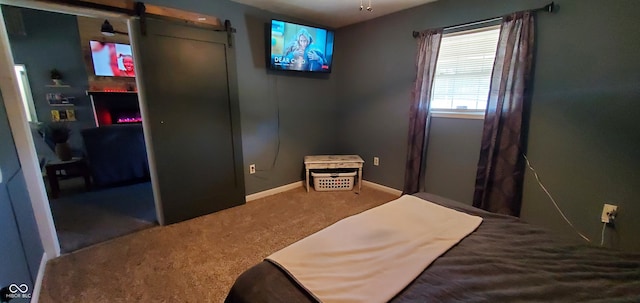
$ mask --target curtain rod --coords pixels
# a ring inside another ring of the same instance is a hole
[[[495,17],[481,20],[477,21],[467,22],[450,26],[443,28],[446,29],[456,28],[468,25],[477,24],[496,20],[502,18],[502,16],[498,16],[500,17]],[[540,8],[530,10],[530,11],[535,12],[542,11],[551,13],[554,12],[554,2],[552,2]],[[414,38],[416,38],[420,35],[418,31],[413,31],[412,34]]]

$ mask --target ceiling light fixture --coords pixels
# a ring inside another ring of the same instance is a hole
[[[368,6],[366,8],[367,11],[372,12],[373,9],[371,4],[371,0],[368,1]],[[363,5],[363,0],[360,0],[361,3],[360,4],[359,10],[362,11],[365,9]]]
[[[105,20],[101,27],[101,31],[102,35],[107,36],[113,36],[116,34],[128,35],[128,33],[114,30],[113,26],[110,24],[108,20]]]

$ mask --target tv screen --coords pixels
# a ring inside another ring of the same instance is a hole
[[[269,68],[276,70],[286,70],[327,73],[331,72],[333,55],[334,37],[334,32],[330,30],[308,26],[277,20],[271,20],[271,27]]]
[[[94,70],[96,76],[134,77],[135,75],[132,51],[130,45],[125,44],[101,42],[99,41],[90,41],[91,51]]]

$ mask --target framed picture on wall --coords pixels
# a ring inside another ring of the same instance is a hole
[[[67,121],[76,121],[75,112],[76,111],[72,109],[69,109],[65,110],[67,118]]]
[[[76,111],[72,109],[69,109],[65,110],[52,110],[51,113],[51,118],[53,122],[70,121],[76,121],[75,112]]]
[[[74,98],[72,97],[67,97],[60,93],[46,93],[46,98],[48,102],[51,106],[62,105],[73,105]]]

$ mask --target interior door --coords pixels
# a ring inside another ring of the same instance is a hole
[[[143,34],[139,20],[132,22],[131,26],[141,102],[141,106],[156,202],[160,209],[158,216],[161,224],[171,224],[245,203],[244,177],[242,173],[242,157],[234,50],[229,47],[229,39],[233,37],[226,32],[169,21],[147,18]]]

